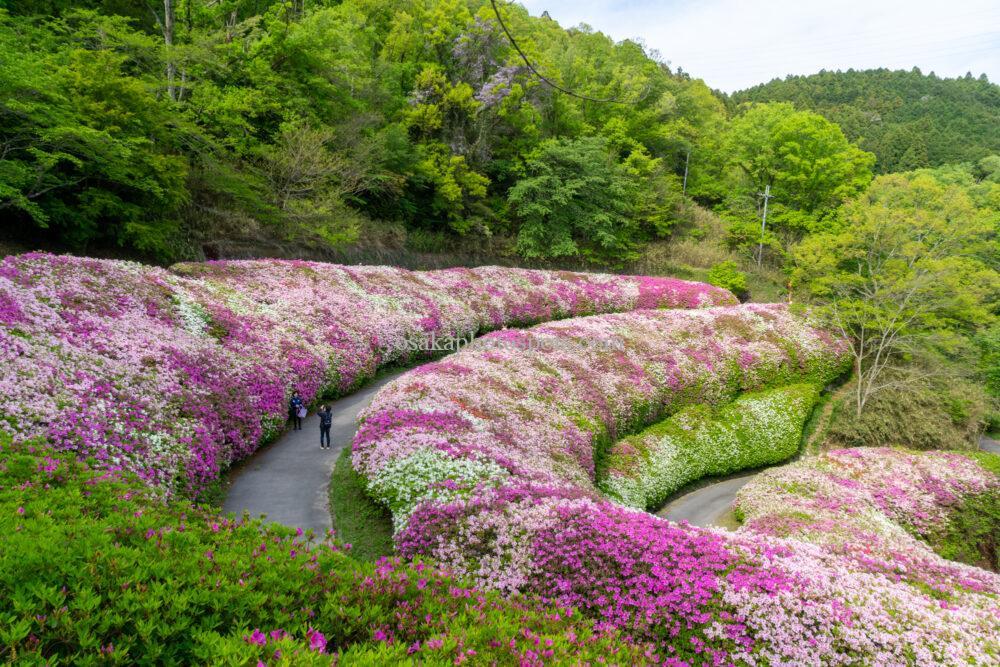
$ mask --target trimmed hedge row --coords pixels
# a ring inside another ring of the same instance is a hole
[[[821,386],[814,384],[797,384],[742,395],[732,402],[718,407],[703,404],[685,408],[667,419],[637,434],[618,441],[612,449],[608,476],[600,482],[600,488],[619,503],[639,509],[656,509],[673,493],[688,483],[709,475],[723,475],[746,469],[779,463],[798,453],[803,427],[818,399]]]

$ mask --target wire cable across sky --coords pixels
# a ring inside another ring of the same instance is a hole
[[[554,89],[576,98],[597,103],[608,103],[628,105],[635,105],[641,102],[645,97],[645,93],[635,100],[625,100],[618,98],[596,98],[574,92],[555,83],[539,72],[521,48],[504,21],[499,10],[496,0],[490,0],[493,9],[499,23],[511,45],[519,55],[529,70],[542,82]]]

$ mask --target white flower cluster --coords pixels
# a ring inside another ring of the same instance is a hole
[[[210,322],[210,318],[206,310],[201,304],[194,300],[182,289],[175,287],[172,293],[172,297],[180,323],[184,330],[191,334],[198,336],[206,335]]]
[[[601,483],[602,490],[615,501],[636,509],[655,508],[671,494],[686,484],[708,475],[720,475],[779,462],[789,458],[797,452],[803,427],[818,396],[818,388],[809,384],[798,384],[744,395],[726,405],[715,409],[707,405],[691,406],[636,435],[619,441],[612,452],[608,475]]]
[[[422,448],[407,456],[391,461],[369,480],[368,487],[369,493],[385,503],[393,513],[397,531],[405,527],[405,519],[418,504],[426,500],[446,502],[467,496],[472,489],[481,484],[497,485],[507,477],[507,471],[494,462],[451,457],[437,449]]]

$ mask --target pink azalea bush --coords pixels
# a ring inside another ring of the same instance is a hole
[[[252,261],[185,264],[166,270],[125,262],[36,254],[6,257],[0,266],[0,429],[21,441],[40,435],[57,448],[92,458],[106,469],[131,471],[158,488],[195,495],[233,461],[245,457],[274,435],[285,419],[286,400],[294,387],[308,403],[321,395],[346,391],[374,373],[379,366],[420,356],[431,337],[468,336],[485,330],[576,315],[651,307],[696,307],[736,302],[729,291],[679,280],[488,267],[415,273],[392,267],[353,267],[294,261]]]
[[[666,664],[994,664],[1000,657],[1000,582],[995,575],[957,564],[921,572],[886,554],[871,553],[866,557],[749,529],[734,534],[674,524],[614,502],[600,492],[613,442],[694,403],[725,404],[744,392],[797,383],[818,386],[845,370],[845,346],[779,306],[748,305],[695,311],[636,312],[572,319],[518,331],[501,331],[484,337],[461,352],[408,373],[380,391],[366,412],[353,446],[352,463],[367,480],[370,493],[393,511],[399,553],[433,557],[481,586],[510,593],[526,591],[582,610],[602,627],[619,629],[636,638],[656,641]]]
[[[245,517],[224,517],[177,497],[163,503],[152,488],[129,475],[97,469],[38,443],[12,443],[0,433],[0,534],[5,535],[0,555],[0,665],[337,665],[456,664],[641,664],[653,650],[612,633],[598,632],[582,614],[531,598],[509,599],[492,592],[477,591],[433,563],[387,558],[371,564],[353,559],[346,546],[329,539],[312,543],[298,530]]]
[[[983,589],[996,586],[997,578],[981,570],[942,559],[928,545],[947,524],[952,512],[964,499],[1000,489],[1000,478],[960,453],[937,451],[923,453],[889,448],[862,448],[837,450],[763,472],[746,485],[737,496],[735,509],[743,520],[741,531],[808,542],[848,557],[883,563],[886,570],[904,579],[915,575],[937,587],[946,585],[949,578],[967,578]],[[940,573],[940,581],[932,579]]]

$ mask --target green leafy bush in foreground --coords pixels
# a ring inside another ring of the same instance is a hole
[[[620,440],[612,451],[608,476],[602,481],[602,489],[612,497],[627,505],[639,508],[656,508],[669,496],[686,484],[708,475],[723,475],[742,470],[781,462],[795,455],[799,448],[803,427],[818,399],[819,387],[813,384],[796,384],[779,388],[744,394],[732,402],[717,408],[707,405],[696,405],[686,408],[636,435]]]
[[[221,517],[183,502],[162,503],[135,482],[110,477],[39,446],[14,447],[0,441],[0,527],[5,539],[0,555],[0,663],[107,664],[329,664],[334,657],[349,663],[386,664],[407,660],[435,663],[475,658],[486,662],[603,661],[638,662],[637,647],[613,636],[598,636],[572,613],[525,599],[506,600],[474,591],[427,563],[383,559],[373,565],[356,562],[332,541],[313,542],[289,528]]]

